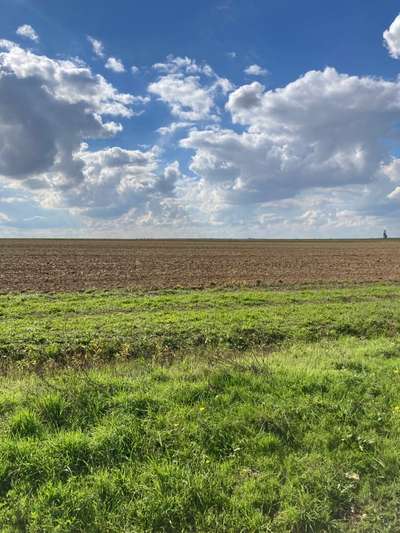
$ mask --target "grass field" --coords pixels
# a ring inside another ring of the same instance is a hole
[[[16,295],[0,296],[0,355],[3,366],[41,366],[48,363],[71,364],[71,357],[79,364],[88,360],[101,361],[144,356],[167,356],[183,350],[189,351],[216,348],[222,348],[241,351],[251,348],[270,348],[299,341],[313,342],[325,339],[335,339],[343,335],[368,338],[395,334],[400,328],[400,286],[382,286],[360,288],[289,291],[242,290],[180,291],[139,295],[126,292],[117,292],[46,295]]]
[[[175,291],[138,294],[124,291],[0,296],[0,353],[3,371],[0,390],[0,522],[2,531],[50,532],[55,531],[138,531],[297,531],[400,531],[399,433],[400,429],[400,287],[392,285],[294,291],[239,290]]]

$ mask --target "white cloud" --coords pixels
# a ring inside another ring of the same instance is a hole
[[[400,187],[396,187],[392,192],[388,194],[388,198],[390,199],[399,200],[400,198]]]
[[[268,71],[262,67],[256,64],[253,64],[249,66],[243,71],[248,75],[253,76],[266,76],[268,73]]]
[[[332,67],[322,71],[312,71],[285,87],[272,91],[266,91],[262,85],[256,82],[241,87],[230,94],[226,108],[231,114],[233,122],[246,128],[242,133],[230,129],[210,128],[201,131],[191,130],[188,136],[181,141],[181,146],[195,151],[190,167],[193,172],[222,195],[226,205],[258,204],[295,196],[307,190],[322,188],[346,187],[350,185],[365,186],[378,179],[382,172],[382,164],[389,161],[389,153],[382,140],[387,139],[398,140],[399,136],[394,128],[400,119],[400,82],[392,82],[366,77],[362,78],[338,73]]]
[[[43,186],[57,174],[60,186],[70,186],[82,179],[82,161],[75,156],[83,140],[93,138],[105,138],[121,130],[121,125],[113,121],[106,121],[103,117],[115,116],[130,117],[134,114],[131,107],[135,100],[133,96],[120,93],[101,76],[94,75],[89,68],[71,60],[55,60],[38,55],[14,45],[0,53],[0,174],[11,179],[25,180],[26,185],[33,187]]]
[[[13,48],[18,46],[15,42],[5,39],[0,39],[0,49],[3,50],[10,50]]]
[[[90,36],[87,37],[87,38],[91,45],[94,54],[99,57],[104,57],[104,46],[102,42],[101,41]]]
[[[118,59],[114,57],[109,57],[106,62],[105,65],[106,68],[113,71],[117,73],[121,73],[125,71],[125,68],[121,60]]]
[[[35,30],[34,30],[32,26],[26,24],[19,27],[18,26],[17,32],[16,30],[17,35],[24,37],[31,40],[35,42],[39,42],[39,37]]]
[[[383,174],[388,180],[387,187],[394,190],[390,190],[387,195],[387,198],[396,202],[397,205],[400,198],[400,159],[393,158],[388,164],[382,166],[382,170]],[[385,190],[382,190],[383,194],[385,193]]]
[[[400,82],[341,74],[332,68],[310,72],[282,88],[267,90],[258,80],[234,89],[230,81],[220,76],[207,64],[185,57],[168,56],[165,62],[153,64],[153,79],[147,91],[167,105],[173,117],[170,123],[158,129],[158,145],[129,150],[117,146],[95,150],[90,148],[90,140],[110,137],[122,130],[119,119],[128,119],[138,114],[136,107],[149,104],[149,96],[124,95],[80,60],[56,60],[27,51],[11,41],[0,40],[0,228],[3,233],[12,227],[18,229],[83,226],[95,234],[110,233],[116,228],[125,231],[161,232],[170,227],[171,234],[188,235],[201,231],[209,235],[246,236],[250,234],[266,236],[344,235],[362,235],[375,229],[382,219],[396,221],[400,214],[400,160],[391,156],[390,147],[400,140],[397,125],[400,119]],[[396,36],[400,31],[400,16],[385,34],[385,42],[394,58],[400,55],[400,47]],[[103,43],[89,36],[95,55],[104,56]],[[117,58],[108,58],[108,68],[118,72],[125,70]],[[245,70],[248,75],[265,75],[261,66],[251,65]],[[174,158],[185,162],[191,156],[189,171]],[[139,68],[132,65],[130,71],[137,76]],[[183,137],[176,147],[176,138]]]
[[[157,129],[157,132],[164,136],[167,135],[172,135],[181,129],[185,129],[193,126],[193,122],[173,122],[167,126],[161,127]]]
[[[193,59],[169,56],[166,63],[156,63],[153,68],[164,73],[157,81],[150,84],[147,91],[160,97],[158,98],[169,106],[172,114],[176,117],[184,121],[217,120],[217,111],[214,99],[217,93],[225,94],[234,88],[228,79],[219,77],[208,64],[199,65]]]
[[[56,60],[27,51],[12,42],[1,42],[0,66],[0,180],[2,184],[10,183],[15,190],[27,195],[32,209],[27,209],[27,201],[21,199],[21,210],[16,209],[17,204],[0,200],[0,212],[6,214],[10,219],[1,218],[3,226],[23,229],[56,227],[57,213],[61,225],[82,224],[93,229],[93,221],[105,221],[96,229],[110,227],[111,221],[118,218],[122,226],[148,227],[163,224],[175,226],[187,220],[187,213],[175,197],[175,186],[183,178],[177,160],[165,165],[160,159],[161,150],[156,147],[145,150],[127,150],[117,147],[91,151],[85,140],[108,137],[120,131],[121,125],[113,121],[105,121],[104,117],[112,116],[130,118],[135,114],[131,106],[149,103],[149,97],[136,96],[120,93],[101,76],[96,75],[80,61]],[[18,218],[11,217],[5,206],[14,211]]]
[[[212,69],[208,64],[204,64],[200,65],[194,60],[190,58],[186,57],[176,57],[172,55],[168,55],[165,63],[156,63],[152,65],[153,69],[164,73],[173,74],[180,73],[193,74],[203,74],[211,77],[215,75],[214,71]]]
[[[384,174],[388,177],[391,182],[400,182],[400,159],[393,158],[387,164],[383,165],[382,170]]]
[[[168,104],[173,115],[181,119],[195,121],[210,118],[215,119],[215,115],[211,118],[211,113],[214,106],[214,102],[212,97],[207,90],[202,87],[196,77],[190,76],[184,78],[171,74],[162,77],[158,82],[151,83],[148,88],[149,92],[159,96],[160,100]]]
[[[387,30],[383,34],[384,43],[388,50],[391,56],[396,59],[400,59],[400,15],[398,15]]]
[[[77,156],[83,163],[82,171],[84,178],[77,186],[52,197],[52,201],[61,206],[77,208],[82,215],[97,218],[117,218],[135,209],[137,217],[145,215],[150,209],[155,214],[158,204],[169,197],[173,197],[176,182],[181,178],[181,172],[177,161],[164,167],[159,160],[159,152],[156,147],[146,151],[136,150],[127,150],[117,147],[94,151],[90,151],[84,146]],[[42,201],[46,201],[47,192],[45,192]]]

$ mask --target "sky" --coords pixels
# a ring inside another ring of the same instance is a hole
[[[380,237],[385,228],[390,236],[400,236],[400,10],[398,1],[352,0],[325,2],[318,0],[206,0],[200,2],[139,0],[0,0],[0,237],[233,238],[297,238]]]

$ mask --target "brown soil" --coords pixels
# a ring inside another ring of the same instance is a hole
[[[181,287],[194,288],[232,286],[259,286],[284,287],[288,286],[400,281],[400,240],[263,241],[259,240],[226,241],[216,240],[50,240],[4,239],[0,241],[0,292],[33,291],[72,291],[96,288],[101,289],[129,288],[148,289],[176,288]]]

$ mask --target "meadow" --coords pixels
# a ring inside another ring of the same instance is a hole
[[[384,284],[367,286],[273,291],[259,288],[133,292],[125,290],[48,294],[12,294],[0,296],[0,353],[2,369],[0,392],[0,522],[2,531],[57,532],[231,531],[300,532],[331,531],[398,531],[400,527],[399,435],[400,427],[400,286]]]
[[[344,335],[366,338],[396,334],[400,326],[399,286],[376,285],[371,287],[286,291],[272,291],[257,289],[238,290],[168,291],[143,294],[119,291],[53,294],[22,294],[0,295],[0,361],[3,369],[23,367],[71,364],[73,359],[78,364],[136,357],[167,357],[183,350],[189,352],[220,348],[241,351],[252,348],[271,348],[300,341],[313,342],[325,339],[335,339]]]

